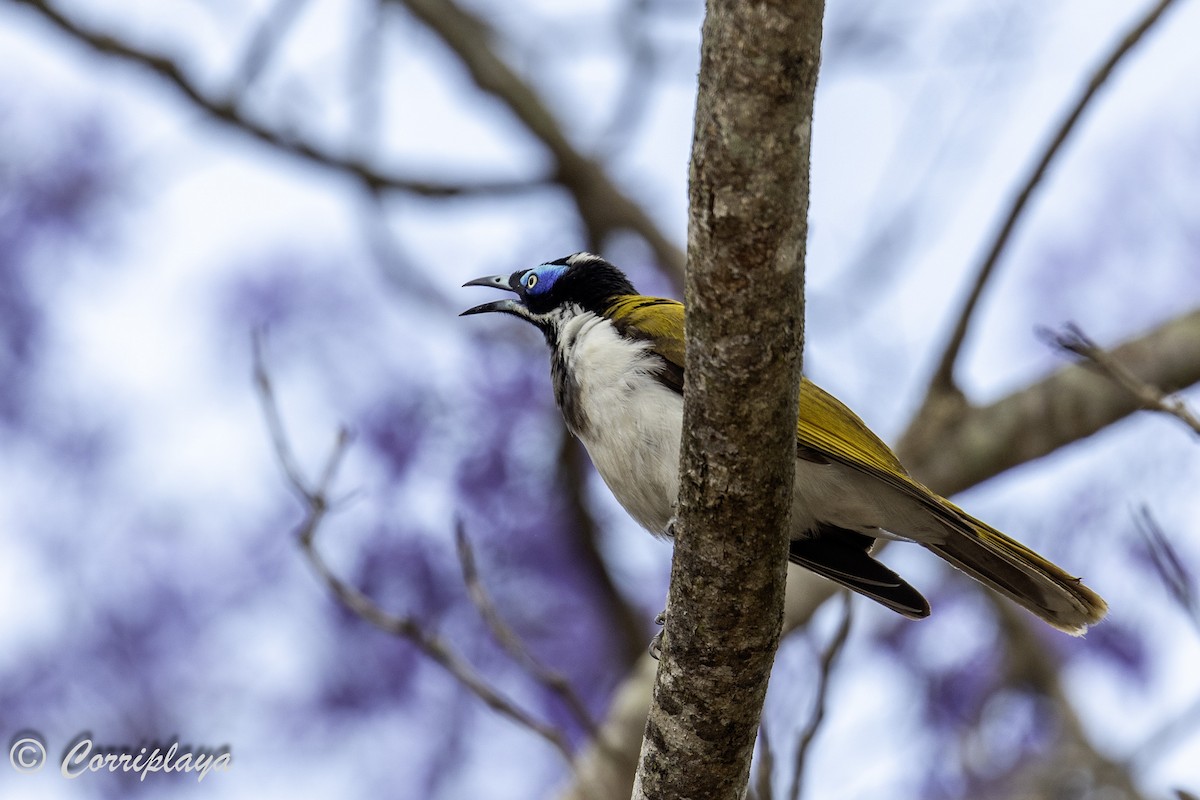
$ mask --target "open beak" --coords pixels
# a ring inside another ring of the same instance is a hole
[[[525,308],[522,302],[516,299],[507,298],[501,300],[485,303],[468,309],[460,313],[461,316],[492,312],[502,312],[520,315]],[[508,275],[494,275],[475,279],[463,284],[464,287],[475,286],[488,286],[509,291],[515,291],[510,284]]]

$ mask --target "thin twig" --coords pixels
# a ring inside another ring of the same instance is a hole
[[[1135,518],[1136,525],[1147,546],[1151,559],[1172,599],[1178,604],[1188,617],[1193,626],[1200,632],[1200,596],[1197,592],[1196,580],[1148,508],[1143,504]]]
[[[983,291],[1027,206],[1029,200],[1088,106],[1121,61],[1156,23],[1176,0],[1158,0],[1126,33],[1115,45],[1106,58],[1093,72],[1086,86],[1053,135],[1036,165],[1027,177],[1005,217],[986,255],[976,270],[976,276],[969,295],[956,323],[931,385],[942,391],[953,391],[955,385],[953,371],[971,319]]]
[[[1079,357],[1092,364],[1139,400],[1144,406],[1176,417],[1200,436],[1200,419],[1178,398],[1172,398],[1167,392],[1140,379],[1127,367],[1093,341],[1077,325],[1069,324],[1060,332],[1042,331],[1042,335],[1055,346]]]
[[[292,131],[275,128],[251,118],[241,111],[234,91],[222,97],[210,94],[194,83],[177,63],[168,57],[139,50],[114,37],[88,29],[61,13],[43,0],[12,0],[35,10],[63,31],[100,53],[149,68],[175,86],[185,97],[215,120],[229,125],[279,150],[314,164],[350,175],[369,188],[394,190],[429,198],[470,197],[519,194],[541,189],[554,182],[554,175],[544,175],[522,180],[495,180],[456,184],[424,180],[382,171],[374,165],[357,158],[342,156],[295,135]]]
[[[390,635],[405,639],[447,672],[496,713],[531,731],[551,744],[569,765],[573,759],[569,743],[560,730],[536,719],[490,686],[482,676],[438,637],[425,631],[418,620],[408,615],[395,615],[384,611],[363,593],[336,575],[315,546],[315,533],[333,505],[329,496],[339,468],[352,438],[345,428],[340,429],[317,484],[308,485],[297,469],[276,402],[271,380],[263,359],[261,334],[255,334],[253,351],[255,384],[277,458],[291,486],[300,496],[306,508],[305,516],[297,529],[297,538],[302,551],[318,576],[340,602],[357,616]]]
[[[544,666],[529,651],[516,633],[502,618],[482,583],[477,569],[473,549],[467,537],[461,518],[455,526],[456,546],[465,585],[471,600],[497,641],[508,654],[540,684],[555,694],[569,710],[576,721],[587,733],[589,738],[596,739],[598,726],[579,697],[564,676]]]
[[[291,25],[298,17],[308,0],[277,0],[275,4],[268,10],[255,30],[235,72],[234,84],[239,95],[243,97],[253,85],[264,69]]]
[[[278,462],[290,488],[302,502],[311,505],[312,492],[309,491],[307,482],[302,475],[285,433],[271,379],[265,368],[264,341],[264,332],[260,329],[255,329],[252,333],[252,350],[254,383],[259,396],[269,434]]]
[[[799,800],[802,788],[802,779],[808,753],[825,716],[829,683],[836,662],[848,638],[852,622],[852,598],[849,592],[842,591],[842,611],[840,621],[833,637],[823,653],[818,665],[815,702],[812,714],[798,741],[790,790],[788,796],[794,800]]]

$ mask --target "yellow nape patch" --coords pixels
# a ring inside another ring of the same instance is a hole
[[[604,314],[624,336],[650,341],[656,353],[683,369],[685,359],[684,308],[682,303],[672,299],[635,295],[625,295],[615,298]]]

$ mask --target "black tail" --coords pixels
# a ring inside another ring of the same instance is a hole
[[[875,540],[871,537],[830,525],[822,525],[813,536],[790,541],[789,560],[794,563],[874,600],[905,616],[916,619],[927,617],[930,612],[929,604],[923,596],[896,574],[870,555],[869,550]]]

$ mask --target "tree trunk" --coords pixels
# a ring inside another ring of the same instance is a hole
[[[664,643],[633,796],[649,798],[739,798],[743,794],[782,619],[803,327],[803,283],[812,109],[820,52],[823,3],[710,0],[705,21],[690,182],[690,215],[686,290],[688,335],[680,498]]]

